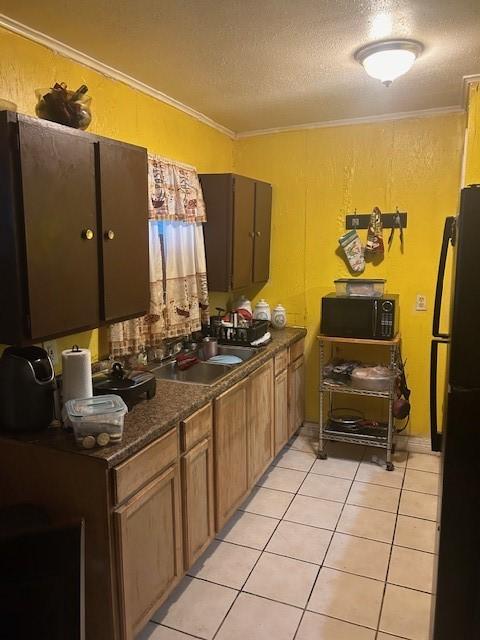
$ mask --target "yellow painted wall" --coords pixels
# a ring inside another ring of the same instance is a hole
[[[467,133],[466,145],[465,184],[480,183],[480,83],[472,83],[469,88],[468,110]]]
[[[391,250],[379,266],[367,265],[364,277],[387,278],[387,292],[400,293],[403,354],[407,359],[408,379],[413,392],[410,433],[427,436],[429,421],[428,405],[429,351],[435,283],[444,218],[457,212],[465,120],[460,113],[441,116],[359,125],[288,132],[242,139],[236,142],[234,152],[234,172],[271,182],[273,186],[271,280],[254,298],[265,297],[272,306],[280,302],[286,305],[289,323],[307,326],[307,420],[317,420],[318,351],[316,341],[319,328],[321,297],[332,290],[335,278],[351,276],[343,260],[337,255],[338,239],[345,230],[345,213],[354,211],[369,212],[375,206],[386,212],[396,208],[408,211],[408,227],[405,231],[405,251],[401,254],[398,231]],[[415,311],[415,293],[427,295],[428,311]],[[365,242],[366,231],[359,232]],[[384,231],[385,243],[389,232]]]
[[[0,27],[0,97],[16,102],[19,112],[34,115],[35,99],[34,89],[51,86],[55,81],[65,81],[71,89],[86,84],[92,97],[93,119],[88,131],[146,147],[151,151],[184,162],[195,165],[200,172],[227,172],[232,170],[233,141],[227,136],[192,117],[168,105],[53,52],[47,48]],[[58,340],[58,349],[68,348],[75,341],[85,348],[90,348],[94,359],[98,358],[99,346],[98,331],[92,331]]]
[[[319,329],[319,304],[321,296],[331,290],[335,278],[350,275],[341,258],[336,254],[338,238],[344,230],[344,215],[355,208],[369,212],[374,205],[388,211],[396,206],[409,211],[409,227],[405,233],[405,254],[400,253],[398,235],[391,252],[378,267],[367,266],[365,277],[387,277],[389,292],[400,292],[402,303],[402,331],[410,384],[413,390],[412,433],[426,434],[428,422],[428,354],[434,287],[442,225],[445,216],[456,212],[459,185],[464,123],[461,115],[438,116],[430,118],[291,132],[232,141],[220,132],[169,106],[4,29],[0,29],[0,96],[17,103],[20,112],[34,114],[35,88],[49,86],[56,80],[65,81],[73,88],[85,82],[93,99],[92,132],[145,146],[151,151],[195,165],[200,172],[237,172],[271,182],[273,186],[271,280],[261,291],[246,292],[256,299],[266,297],[272,305],[281,302],[287,307],[289,323],[307,326],[307,418],[317,419],[317,398],[316,391],[318,360],[315,337]],[[480,181],[480,100],[478,85],[470,88],[470,110],[466,172],[467,182]],[[91,349],[95,359],[99,352],[98,331],[92,331],[58,340],[59,351],[75,342]],[[428,312],[421,313],[413,310],[416,292],[427,294]],[[225,302],[226,296],[212,295],[212,306]]]

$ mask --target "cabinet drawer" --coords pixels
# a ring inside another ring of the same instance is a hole
[[[304,345],[305,341],[303,337],[302,339],[298,341],[291,345],[289,349],[290,363],[291,363],[298,359],[304,352]]]
[[[209,436],[212,430],[212,421],[213,417],[212,402],[199,410],[180,423],[180,440],[182,452],[186,452],[195,444],[205,437]]]
[[[178,454],[178,441],[177,428],[175,428],[156,441],[146,447],[138,453],[123,463],[113,469],[114,489],[114,495],[116,504],[120,503],[140,489],[169,465],[176,461]]]
[[[275,377],[287,368],[289,359],[288,354],[288,350],[284,349],[277,354],[274,359]]]

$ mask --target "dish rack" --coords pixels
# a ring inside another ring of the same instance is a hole
[[[328,457],[325,448],[325,441],[329,440],[353,443],[386,449],[386,469],[391,472],[394,468],[392,460],[394,429],[393,405],[395,398],[395,378],[394,374],[399,358],[400,336],[398,335],[392,340],[376,340],[318,336],[320,350],[319,421],[319,441],[318,458],[324,460]],[[325,380],[323,375],[325,364],[325,348],[327,344],[332,344],[339,343],[382,346],[389,349],[389,368],[392,374],[389,389],[382,391],[376,391],[357,388],[351,385],[337,384],[333,381]],[[364,430],[352,431],[345,429],[334,428],[325,419],[324,395],[328,394],[331,406],[332,397],[334,393],[343,394],[350,394],[378,398],[388,402],[388,423],[379,425],[376,429],[371,427]]]
[[[251,343],[259,339],[268,331],[269,325],[269,320],[251,320],[249,326],[228,327],[221,324],[221,316],[212,316],[209,329],[209,334],[217,339],[219,344],[241,346],[250,346]]]

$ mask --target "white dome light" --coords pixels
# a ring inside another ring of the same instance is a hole
[[[423,46],[418,42],[411,40],[393,40],[372,44],[362,48],[355,53],[355,59],[362,64],[368,75],[379,80],[386,86],[390,86],[394,80],[407,72],[413,65],[416,59],[423,49]]]

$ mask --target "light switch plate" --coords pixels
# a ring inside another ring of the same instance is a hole
[[[416,311],[426,311],[427,309],[427,304],[426,295],[424,294],[417,294],[416,297]]]

